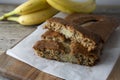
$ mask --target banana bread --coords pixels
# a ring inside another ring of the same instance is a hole
[[[48,31],[44,33],[41,37],[42,37],[42,40],[36,42],[36,43],[33,47],[35,51],[36,54],[44,58],[63,62],[67,62],[84,65],[88,66],[92,66],[96,64],[99,61],[101,53],[104,43],[105,42],[109,39],[108,38],[110,35],[118,25],[118,24],[113,18],[107,17],[103,15],[99,15],[81,14],[72,14],[70,15],[64,19],[58,18],[52,18],[48,20],[47,19],[47,24],[43,27],[48,29]]]

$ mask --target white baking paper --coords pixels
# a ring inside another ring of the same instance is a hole
[[[32,47],[35,43],[37,41],[41,39],[40,36],[46,31],[42,29],[42,26],[44,26],[45,23],[41,24],[43,25],[37,26],[39,27],[31,34],[23,40],[13,48],[8,50],[7,53],[9,55],[13,57],[30,65],[40,70],[45,72],[56,76],[62,78],[66,80],[106,80],[106,79],[110,73],[114,65],[120,54],[120,27],[117,28],[111,36],[107,43],[106,43],[102,53],[104,54],[101,57],[101,58],[100,62],[96,65],[92,67],[88,67],[75,64],[59,62],[51,60],[44,59],[35,55]],[[60,13],[55,16],[60,17],[62,17],[66,16],[65,14],[61,13]]]

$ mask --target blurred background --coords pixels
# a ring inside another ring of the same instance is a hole
[[[120,0],[96,0],[97,5],[105,5],[112,6],[110,5],[115,6],[120,6]],[[0,0],[0,3],[5,3],[16,4],[20,4],[28,0]]]

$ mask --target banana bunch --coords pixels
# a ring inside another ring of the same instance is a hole
[[[22,4],[16,8],[12,11],[7,13],[0,17],[0,20],[8,20],[15,21],[23,25],[34,25],[42,23],[44,21],[54,15],[59,11],[55,9],[50,6],[46,1],[47,0],[28,0],[28,1]]]
[[[57,10],[67,13],[89,13],[93,11],[96,7],[96,5],[95,0],[28,0],[28,1],[22,4],[16,8],[12,11],[7,13],[0,17],[0,20],[8,20],[15,21],[23,25],[34,25],[39,24],[43,22],[47,19],[54,15],[59,11]]]
[[[40,24],[40,23],[45,21],[47,19],[54,15],[58,12],[57,10],[51,7],[44,10],[41,10],[30,14],[19,16],[21,17],[8,17],[7,20],[15,21],[23,25],[31,25]]]
[[[66,13],[76,13],[74,12],[81,13],[89,13],[95,10],[96,6],[95,0],[47,0],[47,1],[50,5],[56,9]]]

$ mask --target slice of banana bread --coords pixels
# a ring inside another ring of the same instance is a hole
[[[81,27],[82,26],[77,25],[73,23],[69,23],[69,22],[63,19],[59,18],[58,18],[54,17],[56,18],[52,18],[48,20],[47,19],[47,24],[43,27],[57,32],[58,32],[64,35],[65,35],[65,37],[72,40],[72,41],[80,43],[83,47],[87,48],[88,51],[94,50],[100,42],[101,44],[102,42],[101,37],[98,35],[97,35],[90,31]]]
[[[50,40],[52,41],[48,40],[39,40],[41,41],[37,41],[33,47],[35,51],[35,53],[39,56],[43,57],[44,58],[55,60],[59,60],[58,61],[60,60],[60,55],[66,54],[65,49],[65,47],[63,46],[64,45],[58,42],[54,41]]]
[[[103,44],[99,45],[99,47],[94,50],[90,52],[89,52],[82,46],[80,46],[82,45],[77,42],[71,42],[70,47],[70,51],[71,49],[70,54],[74,56],[75,56],[75,57],[77,60],[77,64],[85,65],[90,66],[95,65],[100,58],[101,50],[103,45],[101,45]]]
[[[98,55],[100,55],[100,51],[102,50],[98,49],[91,52],[86,51],[86,49],[82,47],[79,43],[74,43],[74,42],[70,44],[66,43],[68,45],[67,47],[65,46],[60,42],[46,40],[42,40],[37,42],[36,43],[33,47],[35,51],[36,54],[41,57],[53,60],[64,62],[69,62],[71,63],[84,65],[89,66],[95,65],[97,61],[98,61],[100,56]],[[67,50],[68,49],[70,50]]]
[[[63,35],[57,32],[52,31],[49,31],[45,32],[42,36],[42,37],[44,36],[43,40],[36,42],[36,43],[33,47],[35,51],[36,54],[44,58],[51,59],[51,60],[55,60],[63,62],[68,62],[78,64],[90,66],[94,65],[99,59],[100,58],[100,54],[101,48],[103,46],[98,46],[100,47],[94,50],[95,51],[88,52],[87,49],[82,46],[81,45],[80,43],[71,41],[71,40],[65,38],[63,42],[63,39],[61,42],[61,36],[64,37]],[[54,35],[56,36],[53,36]]]

